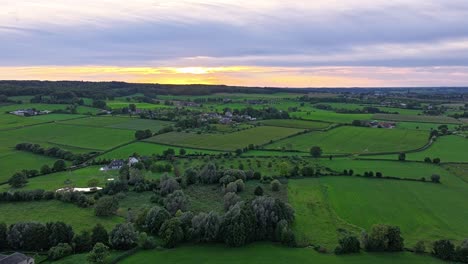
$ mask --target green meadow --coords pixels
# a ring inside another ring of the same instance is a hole
[[[343,126],[324,132],[312,132],[289,138],[265,146],[266,149],[276,149],[297,150],[307,152],[313,146],[320,146],[325,154],[357,154],[368,153],[391,152],[396,152],[404,150],[409,150],[421,148],[427,143],[428,133],[421,131],[389,129],[368,128]]]
[[[315,130],[324,129],[328,128],[331,124],[330,123],[322,122],[307,121],[303,120],[287,119],[275,119],[271,120],[262,120],[260,123],[268,126],[285,127],[303,129],[308,129]]]
[[[131,130],[142,130],[149,129],[154,132],[156,132],[165,127],[174,124],[171,122],[145,119],[125,117],[116,117],[106,116],[104,117],[91,117],[82,119],[72,120],[62,122],[63,124],[67,124],[83,126],[99,127],[120,129]]]
[[[400,121],[415,122],[440,123],[445,124],[460,124],[461,122],[451,117],[443,116],[438,116],[416,115],[408,115],[388,114],[374,114],[371,119],[382,120]]]
[[[260,145],[296,134],[302,131],[302,130],[292,128],[274,127],[262,126],[226,134],[202,134],[179,132],[172,132],[156,136],[149,139],[147,141],[176,146],[218,150],[233,151],[237,149],[246,147],[250,144],[256,145]]]
[[[0,168],[1,166],[0,175],[0,182],[5,182],[16,172],[18,172],[24,169],[31,170],[35,169],[38,170],[45,164],[52,166],[57,159],[55,158],[39,155],[31,153],[18,151],[14,150],[2,150],[0,157]]]
[[[294,112],[290,113],[290,116],[295,118],[307,120],[323,121],[328,122],[337,123],[350,124],[354,120],[368,120],[372,119],[372,114],[345,114],[337,113],[330,111],[322,110],[318,109],[314,109],[309,111]]]

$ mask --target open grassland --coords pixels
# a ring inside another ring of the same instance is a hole
[[[18,143],[27,142],[39,144],[44,147],[51,146],[56,146],[74,152],[85,152],[105,150],[134,140],[134,132],[125,130],[79,126],[65,125],[53,123],[54,124],[43,124],[10,131],[0,131],[0,141],[3,147],[8,147],[12,148]]]
[[[394,113],[398,113],[401,115],[417,115],[421,113],[421,110],[407,109],[391,107],[387,107],[379,105],[365,104],[343,103],[331,103],[325,102],[323,103],[318,103],[320,104],[329,105],[336,109],[359,110],[363,110],[364,107],[372,107],[377,108],[381,111],[384,111]]]
[[[60,121],[74,119],[80,119],[86,117],[86,115],[70,114],[49,114],[45,115],[42,115],[30,117],[26,117],[29,118],[30,118],[34,120],[45,122]]]
[[[147,140],[149,141],[164,144],[186,147],[231,151],[240,148],[246,147],[250,144],[257,145],[261,145],[283,138],[293,135],[302,131],[302,130],[290,128],[261,126],[237,132],[222,134],[198,134],[194,133],[172,132],[156,136]]]
[[[368,120],[372,118],[372,114],[342,114],[324,110],[316,109],[310,111],[294,112],[290,113],[290,116],[295,118],[307,120],[312,120],[329,122],[336,123],[341,123],[345,124],[352,123],[353,120]]]
[[[408,115],[388,114],[374,114],[371,119],[382,120],[400,121],[417,122],[439,123],[448,124],[459,124],[462,123],[458,120],[454,118],[445,116],[436,116],[414,115]]]
[[[94,215],[94,208],[80,208],[73,204],[54,200],[48,201],[22,202],[0,203],[0,222],[4,222],[7,224],[11,224],[23,221],[36,221],[44,223],[52,221],[62,221],[73,226],[75,231],[88,230],[98,223],[100,223],[105,226],[108,230],[112,229],[116,224],[124,221],[124,219],[116,216],[108,217],[98,217]]]
[[[259,150],[249,150],[251,151],[244,152],[241,156],[252,156],[271,157],[283,157],[302,156],[310,156],[310,154],[305,152],[295,152],[279,151]]]
[[[432,159],[436,158],[440,158],[442,162],[468,162],[468,138],[456,135],[452,135],[448,136],[439,137],[430,147],[425,150],[420,152],[408,153],[406,155],[406,160],[417,161],[423,161],[426,156]],[[366,156],[366,158],[377,159],[397,159],[397,155],[379,155],[375,156]]]
[[[98,157],[98,159],[101,158],[109,159],[126,158],[136,153],[142,156],[150,156],[154,154],[162,155],[164,151],[170,148],[174,149],[176,155],[179,155],[180,147],[176,147],[164,145],[148,142],[136,142],[131,144],[127,145],[121,147],[106,153]],[[220,153],[219,151],[207,150],[184,148],[186,151],[186,155],[193,154],[216,154]]]
[[[134,130],[142,130],[149,129],[154,132],[158,131],[162,128],[173,124],[172,122],[155,120],[143,119],[138,118],[120,117],[115,117],[108,116],[104,117],[92,117],[81,119],[67,121],[62,124],[68,124],[85,126],[100,127],[121,129]]]
[[[467,183],[468,183],[468,164],[464,163],[464,164],[457,163],[459,164],[444,164],[443,167],[445,168],[453,174],[459,177],[459,178]]]
[[[327,263],[334,264],[342,263],[371,264],[380,263],[384,264],[388,263],[413,264],[443,263],[444,262],[428,256],[423,256],[410,253],[375,253],[371,254],[365,253],[339,256],[330,254],[321,254],[310,248],[288,248],[268,243],[256,243],[239,248],[231,248],[221,245],[215,245],[211,244],[195,246],[184,246],[174,249],[141,251],[122,260],[121,263],[163,263],[172,264],[205,263],[203,264],[220,263],[270,264],[283,263]]]
[[[375,180],[351,177],[326,177],[318,179],[324,188],[331,204],[338,217],[349,223],[368,230],[371,226],[377,223],[385,223],[400,226],[407,246],[411,246],[420,240],[430,242],[439,239],[447,239],[460,240],[465,238],[468,234],[468,226],[465,221],[468,217],[468,203],[462,201],[468,200],[468,185],[460,180],[457,186],[443,184],[433,184],[414,182],[386,180]],[[310,179],[311,183],[317,179]],[[307,185],[307,180],[302,183]]]
[[[16,172],[18,172],[24,169],[30,170],[34,169],[39,170],[43,165],[47,165],[52,166],[57,159],[49,157],[26,152],[4,150],[0,155],[0,182],[5,182]]]
[[[422,131],[387,129],[367,128],[346,126],[337,128],[324,132],[312,132],[285,139],[266,146],[265,149],[276,149],[297,150],[307,152],[313,146],[320,146],[325,154],[348,154],[390,152],[395,152],[420,148],[426,144],[428,136],[426,132]]]
[[[432,123],[416,122],[399,122],[396,124],[396,128],[406,129],[423,130],[429,131],[432,130],[437,130],[439,126],[443,125],[447,125],[449,129],[450,130],[454,130],[459,125],[453,124]]]
[[[64,110],[70,105],[64,104],[50,104],[30,103],[26,103],[22,104],[14,104],[0,107],[0,112],[8,112],[17,110],[22,109],[28,109],[47,110],[51,111],[58,110]],[[77,113],[80,114],[96,114],[102,110],[99,109],[86,106],[78,106],[77,109]]]
[[[170,107],[163,104],[159,104],[143,103],[134,102],[122,101],[113,100],[111,101],[106,101],[107,108],[108,107],[112,109],[120,109],[125,107],[129,108],[129,104],[135,104],[137,109],[149,109],[166,108]]]
[[[331,125],[330,123],[322,122],[307,121],[303,120],[287,119],[274,119],[270,120],[262,120],[260,123],[264,124],[262,125],[281,127],[285,127],[303,129],[309,129],[314,130],[321,129],[325,129]]]

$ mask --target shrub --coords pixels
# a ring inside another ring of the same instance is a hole
[[[415,253],[424,253],[426,251],[426,247],[425,246],[424,241],[418,241],[414,247],[413,249]]]
[[[182,190],[177,190],[167,196],[168,197],[164,199],[164,204],[166,209],[173,215],[179,210],[183,211],[182,212],[187,210],[189,206],[189,200]]]
[[[156,247],[156,241],[151,237],[146,234],[148,233],[142,232],[138,235],[138,246],[143,249],[147,250],[148,249],[152,249]]]
[[[278,180],[273,180],[270,184],[272,191],[275,191],[276,192],[280,190],[281,184]]]
[[[341,254],[358,253],[360,250],[360,243],[357,237],[353,236],[347,236],[343,238],[342,237],[339,241],[339,245],[335,248],[335,254]]]
[[[160,192],[162,196],[165,196],[181,188],[179,184],[175,178],[169,177],[166,175],[164,175],[161,179],[159,187],[160,187]]]
[[[89,231],[84,230],[79,234],[75,235],[73,238],[73,247],[75,252],[77,253],[88,252],[91,250],[92,250],[93,245],[91,235]]]
[[[176,217],[175,217],[165,221],[161,227],[159,232],[159,236],[160,236],[163,242],[164,247],[171,248],[175,247],[176,245],[182,241],[184,237],[184,233],[182,228],[181,221]]]
[[[404,246],[403,241],[404,241],[400,234],[401,233],[399,227],[380,224],[372,227],[369,236],[365,232],[363,235],[363,242],[364,246],[367,251],[402,251]]]
[[[122,224],[118,224],[111,232],[110,235],[110,243],[112,247],[113,248],[119,250],[127,250],[132,248],[136,245],[137,241],[137,233],[131,223],[126,223]]]
[[[109,242],[109,238],[107,230],[100,224],[98,224],[92,229],[91,240],[93,245],[97,244],[98,243],[108,244]]]
[[[25,186],[28,182],[27,177],[24,173],[20,172],[16,173],[10,178],[8,182],[11,187],[16,188],[20,188]]]
[[[225,211],[227,211],[233,206],[239,202],[241,201],[241,199],[236,193],[232,192],[228,192],[224,195],[223,199],[224,203],[224,207]]]
[[[87,261],[91,263],[100,263],[98,264],[104,263],[106,259],[109,255],[109,249],[105,244],[101,243],[97,243],[93,248],[91,252],[87,255]]]
[[[424,160],[425,163],[432,163],[432,162],[431,158],[427,157],[425,157]]]
[[[170,218],[170,213],[165,209],[158,206],[154,206],[156,207],[151,208],[148,212],[145,219],[145,226],[146,228],[150,233],[155,235],[158,234],[160,228],[163,223]]]
[[[263,190],[261,186],[257,186],[254,191],[254,194],[257,196],[262,196],[263,194]]]
[[[98,200],[95,206],[95,215],[98,216],[109,216],[115,213],[119,207],[119,202],[117,201],[119,200],[114,197],[106,196],[107,197],[103,197]]]
[[[437,174],[433,174],[431,177],[431,181],[435,183],[440,183],[440,175]]]
[[[455,254],[455,247],[453,243],[451,241],[447,240],[439,240],[434,243],[432,253],[434,256],[443,260],[451,260],[454,258]]]
[[[49,249],[48,254],[48,259],[51,260],[57,260],[67,256],[71,255],[73,250],[72,249],[70,245],[65,243],[59,243],[59,244]]]

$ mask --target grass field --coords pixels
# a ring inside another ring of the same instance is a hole
[[[341,123],[345,124],[352,123],[353,120],[368,120],[372,118],[372,114],[342,114],[324,110],[314,109],[314,110],[299,112],[294,112],[290,113],[290,116],[296,118],[307,120],[312,120],[329,122],[336,123]]]
[[[344,263],[369,264],[380,263],[384,264],[388,263],[411,264],[442,263],[444,262],[428,256],[423,256],[410,253],[378,253],[370,254],[366,253],[340,256],[329,254],[322,254],[318,253],[311,248],[288,248],[277,245],[266,243],[256,243],[239,248],[231,248],[221,245],[182,246],[177,249],[141,251],[122,260],[121,263],[160,263],[175,264],[202,263],[206,264],[217,263],[251,263],[259,264],[294,263],[328,263],[333,264]]]
[[[423,161],[426,156],[432,159],[436,158],[440,158],[442,162],[468,162],[468,138],[460,136],[452,135],[448,136],[439,137],[429,148],[425,150],[420,152],[408,153],[406,155],[406,160],[419,161]],[[396,155],[378,155],[376,156],[369,156],[365,158],[388,159],[396,159]]]
[[[140,103],[136,102],[121,101],[115,100],[111,100],[113,101],[106,101],[106,104],[109,108],[114,109],[119,109],[130,106],[128,105],[131,104],[135,104],[137,109],[149,109],[166,108],[170,107],[163,104]]]
[[[237,132],[222,134],[198,134],[194,133],[172,132],[156,136],[147,140],[149,141],[164,144],[187,147],[231,151],[237,149],[246,147],[250,144],[258,145],[262,145],[270,142],[270,140],[276,140],[293,135],[302,131],[298,129],[277,127],[270,127],[262,126]]]
[[[3,145],[1,146],[13,147],[18,143],[24,142],[37,143],[44,147],[49,146],[57,146],[75,152],[89,152],[95,150],[105,150],[133,140],[134,138],[134,132],[120,129],[114,129],[67,125],[54,123],[52,124],[43,124],[10,131],[0,131],[0,141]]]
[[[170,148],[174,149],[177,155],[179,154],[180,147],[176,147],[147,142],[136,142],[131,144],[123,146],[99,156],[99,158],[113,159],[118,158],[126,158],[136,153],[142,156],[150,156],[154,154],[163,154],[164,151]],[[186,154],[216,154],[220,153],[219,151],[207,150],[184,148],[186,150]]]
[[[111,128],[133,130],[142,130],[149,129],[154,132],[158,131],[162,128],[173,124],[172,122],[155,120],[144,119],[124,117],[113,117],[110,116],[106,117],[91,117],[82,119],[72,120],[66,121],[61,123],[74,125],[87,126],[98,127]]]
[[[454,130],[459,125],[453,124],[430,123],[418,122],[398,122],[396,126],[396,128],[408,129],[423,130],[429,131],[432,130],[437,130],[440,125],[447,125],[449,129],[450,130]]]
[[[325,129],[331,125],[330,123],[300,120],[290,119],[274,119],[270,120],[262,120],[260,123],[264,124],[262,125],[281,127],[285,127],[303,129],[309,129],[314,130],[321,129]]]
[[[0,182],[5,182],[16,172],[18,172],[24,169],[30,170],[34,169],[39,170],[42,166],[46,164],[52,166],[57,159],[45,156],[19,151],[14,151],[4,150],[0,155],[0,168],[1,166],[0,175]]]
[[[258,150],[252,150],[245,152],[241,155],[244,156],[257,156],[268,157],[266,156],[273,157],[281,157],[300,156],[310,156],[310,154],[305,152],[296,152],[278,151]]]
[[[377,223],[384,223],[396,225],[400,227],[407,246],[414,245],[418,240],[433,241],[440,239],[449,239],[460,240],[466,238],[468,231],[468,226],[465,221],[468,217],[468,203],[463,203],[468,197],[468,185],[460,180],[460,186],[451,186],[444,184],[426,184],[415,182],[380,180],[371,180],[362,178],[342,177],[326,177],[318,180],[325,190],[333,209],[340,218],[349,223],[367,229]],[[311,184],[316,184],[315,179],[310,179]]]
[[[405,150],[417,149],[425,145],[428,137],[427,132],[408,130],[387,129],[367,128],[346,126],[337,128],[324,132],[312,132],[282,140],[269,145],[265,146],[266,149],[276,149],[297,150],[307,152],[313,146],[320,146],[325,154],[342,154],[346,153],[350,154],[365,153],[394,152]]]
[[[381,120],[401,121],[416,122],[438,123],[449,124],[460,124],[461,122],[453,118],[445,116],[436,116],[414,115],[407,115],[387,114],[376,114],[372,116],[372,119]]]
[[[100,223],[105,226],[108,230],[112,229],[116,224],[124,221],[124,219],[116,216],[108,217],[95,217],[93,208],[80,208],[73,204],[54,200],[49,201],[23,202],[0,203],[0,221],[9,224],[25,221],[36,221],[44,223],[51,221],[62,221],[73,226],[75,231],[88,230],[98,223]]]

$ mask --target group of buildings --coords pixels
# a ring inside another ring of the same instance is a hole
[[[14,115],[21,116],[33,116],[49,114],[52,112],[48,110],[24,109],[20,109],[18,110],[12,111],[9,113]]]

